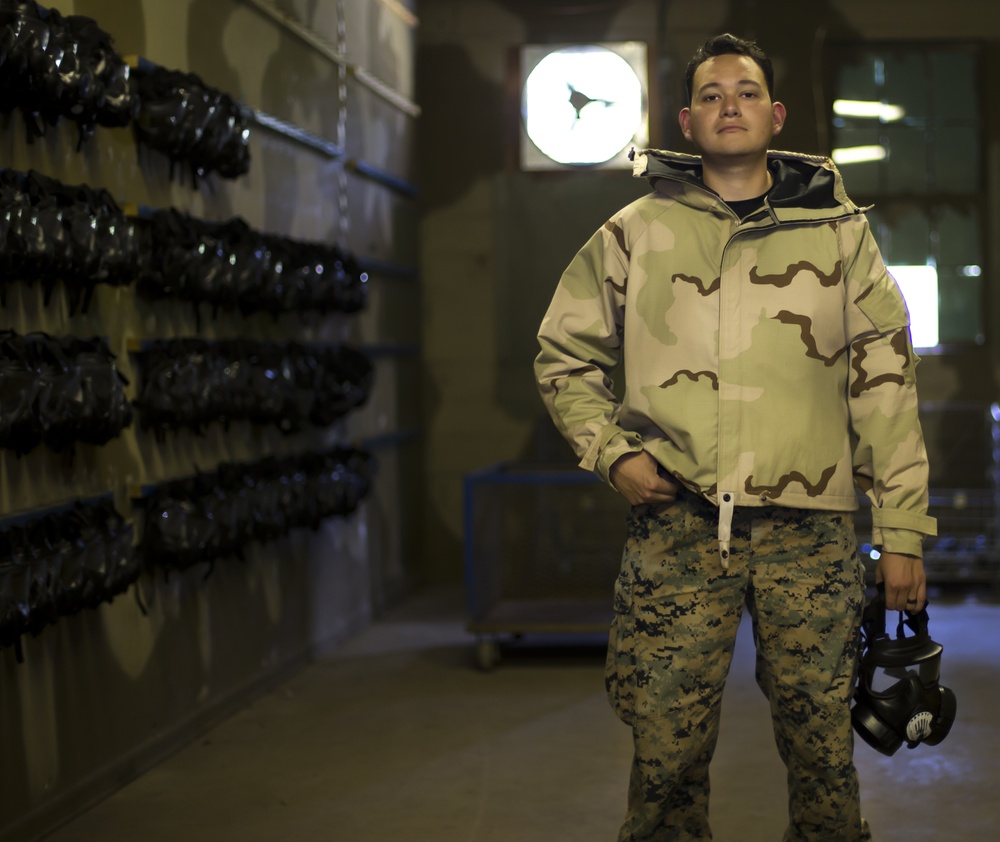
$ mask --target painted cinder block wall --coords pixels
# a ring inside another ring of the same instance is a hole
[[[41,287],[3,278],[7,299],[0,316],[0,329],[107,338],[127,376],[133,374],[126,348],[130,339],[195,336],[285,341],[339,341],[374,349],[375,385],[366,405],[332,428],[289,435],[245,424],[168,435],[162,444],[135,426],[103,448],[78,446],[73,459],[39,449],[21,457],[0,451],[0,505],[3,517],[110,492],[122,513],[131,514],[130,488],[211,469],[219,463],[303,452],[339,443],[370,446],[379,464],[373,489],[356,513],[274,543],[250,548],[244,560],[221,559],[208,576],[203,566],[166,576],[149,574],[112,603],[66,618],[23,640],[23,664],[10,646],[0,652],[0,840],[28,840],[109,792],[302,664],[364,626],[411,585],[416,518],[419,407],[416,390],[419,290],[416,278],[416,208],[414,199],[279,134],[252,128],[250,173],[232,182],[213,176],[193,189],[190,180],[170,180],[166,159],[137,151],[130,129],[101,129],[77,152],[75,124],[64,121],[33,144],[26,143],[23,120],[18,113],[0,118],[0,166],[107,189],[118,203],[178,209],[211,221],[240,216],[255,229],[302,240],[337,243],[371,264],[368,309],[354,316],[202,314],[198,322],[190,305],[162,300],[154,306],[137,298],[133,288],[99,287],[88,313],[71,315],[61,288],[43,305]],[[53,0],[47,7],[94,18],[121,53],[199,75],[206,85],[338,144],[338,66],[254,6],[240,0]],[[336,46],[340,23],[348,59],[412,101],[416,23],[411,4],[352,1],[281,0],[274,6]],[[348,155],[409,184],[416,119],[348,78],[345,147]]]

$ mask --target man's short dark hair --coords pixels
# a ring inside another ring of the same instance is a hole
[[[753,41],[743,39],[728,33],[724,33],[710,39],[695,52],[688,64],[685,73],[685,86],[688,106],[691,102],[693,94],[693,79],[696,69],[707,60],[720,55],[732,54],[750,57],[761,69],[765,79],[769,95],[773,101],[774,91],[774,76],[772,64],[765,52]]]

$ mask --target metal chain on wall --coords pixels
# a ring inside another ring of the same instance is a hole
[[[337,144],[342,150],[346,150],[347,135],[347,86],[348,68],[346,63],[342,62],[337,64],[338,84],[338,101]],[[338,187],[339,239],[341,247],[346,247],[349,230],[348,180],[346,167],[342,164],[338,169]],[[337,0],[336,10],[337,26],[337,52],[346,56],[346,0]]]

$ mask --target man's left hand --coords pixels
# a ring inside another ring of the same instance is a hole
[[[890,610],[907,611],[913,613],[919,612],[926,604],[926,578],[922,558],[898,553],[883,552],[878,560],[875,575],[876,582],[884,583],[886,608]]]

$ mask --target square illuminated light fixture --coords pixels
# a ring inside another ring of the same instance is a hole
[[[912,345],[919,348],[930,348],[939,345],[939,312],[938,277],[935,265],[895,265],[886,267],[895,280],[905,300],[910,316]]]
[[[629,150],[648,147],[647,46],[640,42],[612,42],[551,45],[524,45],[521,49],[521,80],[520,161],[523,170],[630,167]]]

